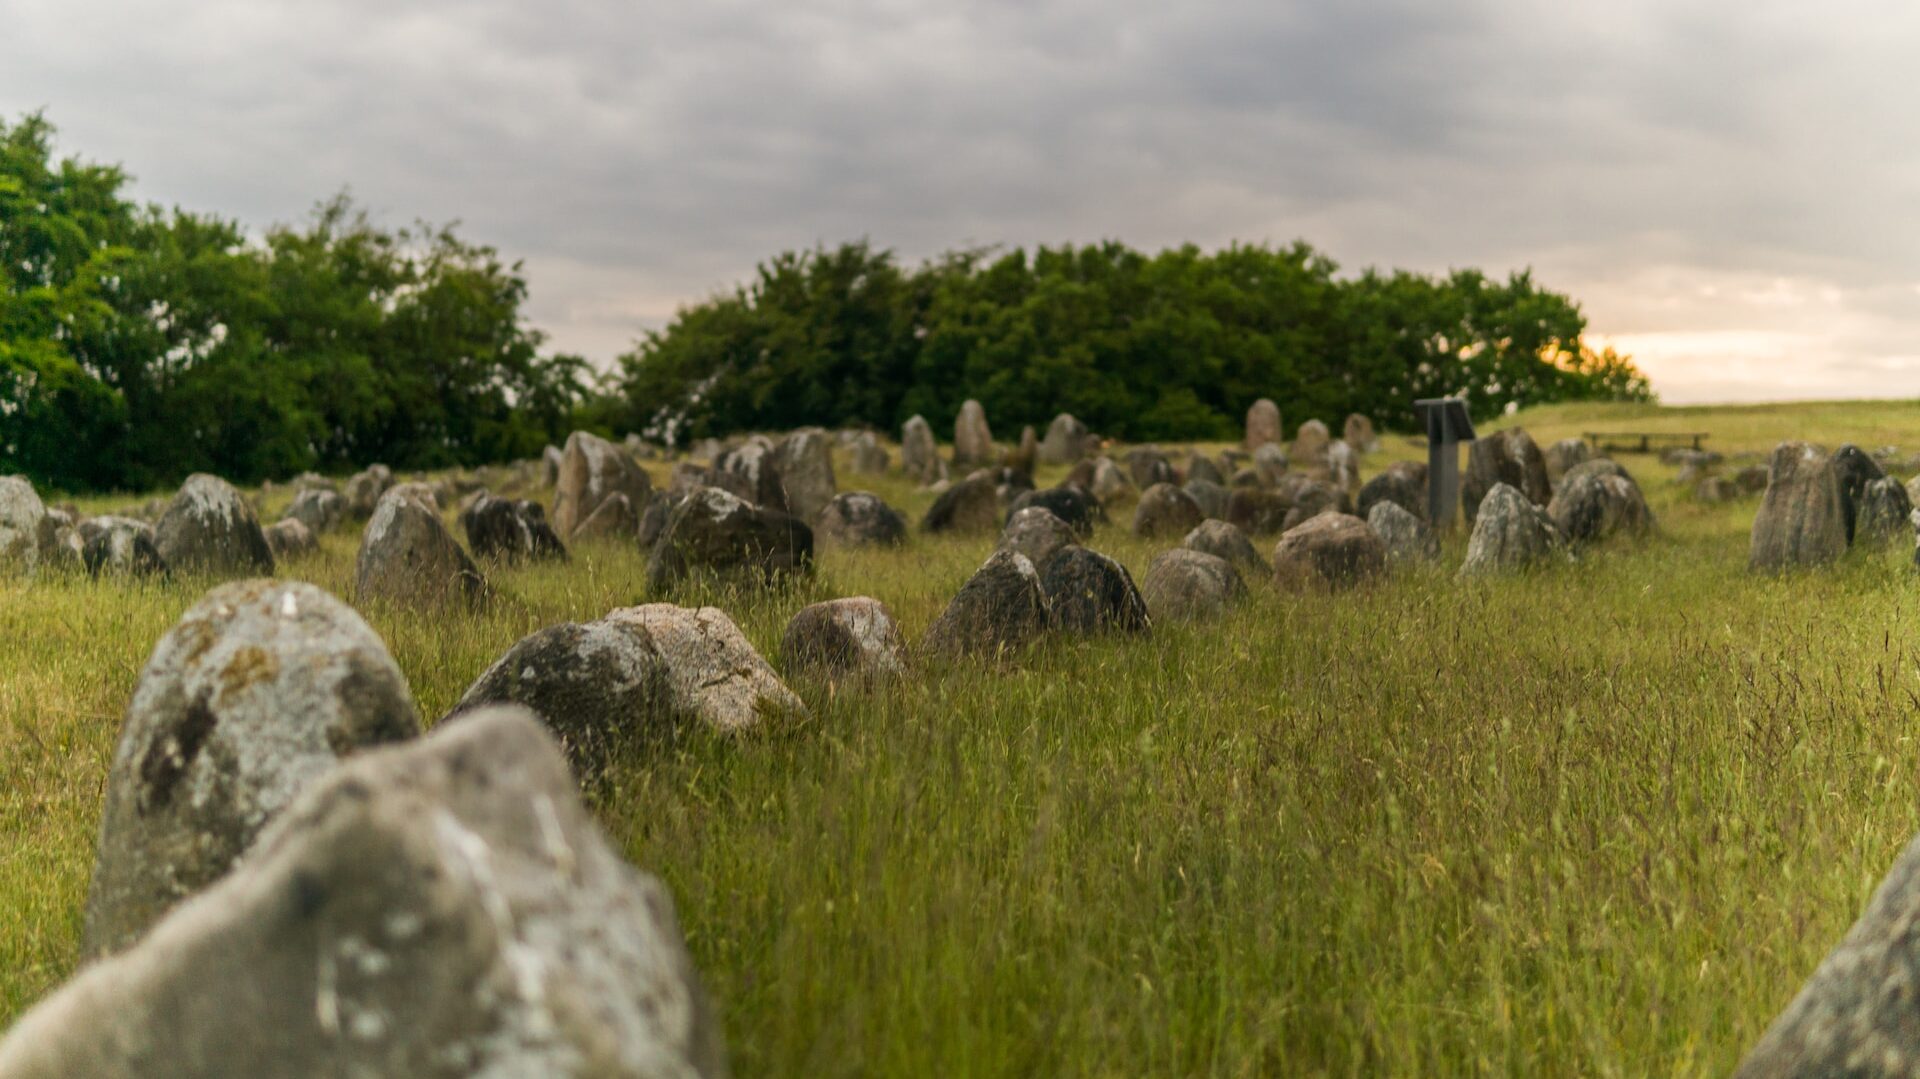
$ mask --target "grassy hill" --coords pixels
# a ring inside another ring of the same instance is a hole
[[[1159,626],[1151,639],[1056,640],[1006,665],[933,664],[868,693],[795,682],[815,713],[805,727],[738,742],[699,737],[619,769],[598,810],[631,859],[669,883],[740,1075],[1223,1075],[1340,1073],[1693,1074],[1727,1072],[1855,917],[1878,878],[1920,824],[1920,589],[1906,544],[1855,552],[1832,570],[1764,579],[1744,571],[1754,502],[1701,506],[1653,458],[1625,457],[1661,519],[1661,534],[1507,580],[1456,583],[1464,537],[1451,538],[1442,563],[1349,595],[1285,595],[1264,584],[1224,622]],[[109,755],[141,663],[206,581],[134,584],[0,580],[0,1018],[14,1015],[71,973]],[[571,565],[493,571],[501,600],[472,618],[367,609],[431,719],[522,634],[646,599],[639,551],[586,547]],[[1712,408],[1561,406],[1510,416],[1544,443],[1586,430],[1704,430],[1723,452],[1761,452],[1783,437],[1920,449],[1920,406],[1873,402]],[[724,606],[771,659],[786,619],[807,601],[861,593],[885,600],[914,640],[991,547],[993,539],[916,537],[898,552],[824,554],[814,581],[773,593],[677,596]],[[326,536],[322,555],[283,568],[348,598],[357,533]],[[1140,574],[1160,547],[1129,536],[1124,511],[1090,543]],[[916,518],[932,500],[894,474],[871,483],[842,473],[841,487],[873,489]],[[1394,436],[1366,469],[1416,449]]]

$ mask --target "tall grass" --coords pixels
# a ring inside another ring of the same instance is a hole
[[[1284,595],[1262,585],[1223,622],[1158,626],[1152,637],[1052,641],[1005,663],[933,663],[870,691],[795,682],[814,712],[807,724],[741,742],[695,737],[616,771],[597,805],[630,858],[670,884],[740,1074],[1697,1074],[1728,1070],[1842,932],[1919,823],[1920,596],[1905,549],[1857,551],[1835,570],[1763,579],[1744,572],[1752,503],[1706,508],[1687,501],[1666,468],[1629,458],[1663,520],[1660,536],[1501,581],[1456,583],[1460,536],[1440,564],[1349,595]],[[71,972],[107,764],[122,711],[147,652],[207,582],[132,585],[59,579],[0,584],[0,1016],[12,1016]],[[430,719],[521,634],[646,599],[640,552],[598,547],[567,565],[494,571],[501,599],[472,618],[368,609]],[[900,552],[825,552],[815,580],[768,593],[689,596],[723,605],[771,659],[786,618],[817,597],[878,595],[917,638],[992,541],[918,537]],[[354,533],[284,571],[350,597]],[[1840,410],[1859,426],[1920,448],[1920,420],[1879,404]],[[1157,546],[1133,540],[1119,519],[1092,541],[1140,575]],[[1520,416],[1544,440],[1594,417]],[[890,477],[873,487],[915,513],[930,500]],[[1777,436],[1742,419],[1745,446],[1756,449]],[[1852,431],[1789,431],[1838,443]]]

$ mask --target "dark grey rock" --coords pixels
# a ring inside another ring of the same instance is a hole
[[[688,494],[672,512],[651,554],[648,567],[648,585],[656,594],[674,587],[691,573],[706,573],[767,585],[783,577],[809,575],[812,571],[814,538],[812,530],[803,522],[783,512],[753,506],[717,488],[703,488]]]
[[[619,446],[590,433],[577,430],[569,436],[563,449],[556,479],[551,527],[565,541],[614,493],[625,494],[631,508],[644,505],[650,493],[652,480]]]
[[[1470,537],[1466,556],[1460,571],[1461,576],[1487,575],[1518,570],[1550,558],[1562,548],[1562,539],[1548,512],[1512,486],[1497,482],[1483,500]]]
[[[1052,624],[1047,598],[1032,562],[1015,551],[999,550],[973,574],[927,630],[921,646],[928,652],[946,655],[996,655],[1025,646],[1045,634]]]
[[[889,609],[878,600],[868,597],[852,597],[813,604],[796,613],[783,632],[781,653],[785,669],[790,675],[805,671],[833,678],[852,677],[870,679],[900,674],[906,670],[906,650],[902,635]]]
[[[1162,552],[1153,559],[1141,583],[1141,594],[1152,619],[1158,622],[1197,620],[1216,617],[1246,592],[1244,582],[1232,564],[1223,558],[1183,547]]]
[[[1070,483],[1061,486],[1024,493],[1013,502],[1007,518],[1009,524],[1020,511],[1030,507],[1044,508],[1072,528],[1076,536],[1082,539],[1090,538],[1097,524],[1106,522],[1108,518],[1104,506],[1085,488]]]
[[[1147,539],[1186,534],[1206,518],[1206,514],[1194,497],[1170,482],[1157,482],[1145,490],[1135,510],[1132,525],[1133,534]]]
[[[1145,603],[1127,570],[1113,559],[1078,545],[1057,549],[1038,570],[1055,629],[1068,633],[1087,634],[1112,631],[1142,633],[1149,631],[1152,623]]]
[[[568,552],[556,532],[547,522],[544,511],[537,502],[494,497],[483,492],[458,517],[473,556],[513,563],[525,561],[567,560]],[[622,493],[604,502],[601,508],[626,501]],[[588,535],[595,534],[589,527],[578,530]]]
[[[273,556],[254,511],[233,487],[217,477],[197,473],[187,479],[156,526],[155,545],[167,566],[175,571],[234,576],[271,576],[275,567]]]
[[[1751,530],[1749,567],[1761,571],[1827,564],[1841,557],[1849,543],[1848,505],[1834,461],[1811,444],[1785,441],[1774,450],[1769,463],[1769,484]]]
[[[343,523],[348,517],[347,500],[342,496],[325,488],[305,487],[298,492],[282,516],[282,520],[291,519],[300,521],[317,538]]]
[[[1439,552],[1437,537],[1429,525],[1394,502],[1384,500],[1375,503],[1368,513],[1366,520],[1369,527],[1380,537],[1389,562],[1407,563],[1430,560],[1437,557]]]
[[[922,520],[921,527],[924,532],[991,533],[1000,525],[1001,503],[994,477],[986,474],[976,474],[950,487],[939,496]]]
[[[1356,502],[1356,514],[1364,518],[1369,517],[1373,507],[1382,502],[1391,502],[1423,522],[1428,515],[1428,478],[1426,464],[1414,462],[1395,462],[1361,487]]]
[[[1544,506],[1552,496],[1544,456],[1527,432],[1519,427],[1485,434],[1470,444],[1467,467],[1462,479],[1462,508],[1469,526],[1473,523],[1480,503],[1497,484],[1505,484],[1513,488],[1534,504]]]
[[[1015,511],[1010,517],[999,542],[998,549],[1017,551],[1038,567],[1058,549],[1076,543],[1079,537],[1068,524],[1043,505],[1027,505]]]
[[[894,547],[903,544],[907,538],[908,526],[903,516],[872,492],[857,491],[837,494],[822,511],[815,526],[816,536],[822,544],[854,548],[874,546]]]
[[[1223,558],[1243,574],[1258,574],[1264,577],[1270,569],[1244,531],[1227,521],[1208,519],[1188,533],[1182,542],[1182,547]]]
[[[485,600],[489,588],[483,576],[445,526],[438,514],[397,487],[383,496],[363,534],[355,566],[356,596],[362,603],[376,599],[407,606],[438,606],[456,603],[477,604]]]
[[[88,573],[96,578],[102,574],[140,576],[165,574],[167,567],[158,550],[153,527],[145,522],[119,516],[104,516],[86,520],[76,527],[76,533],[82,545],[82,561]]]

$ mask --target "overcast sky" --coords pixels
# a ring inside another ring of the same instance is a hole
[[[1668,401],[1920,395],[1920,139],[1915,139],[1920,6],[1905,3],[1463,0],[1435,2],[800,0],[621,3],[616,0],[177,0],[0,0],[0,114],[46,109],[66,151],[127,166],[139,197],[263,224],[295,220],[344,185],[390,224],[460,219],[463,234],[526,260],[533,318],[557,344],[604,363],[681,304],[738,281],[774,251],[863,237],[913,259],[962,244],[1121,240],[1138,247],[1306,239],[1347,267],[1519,269],[1583,301],[1595,339],[1633,353]]]

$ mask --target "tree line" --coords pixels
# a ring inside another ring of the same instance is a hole
[[[238,221],[132,202],[121,168],[54,156],[52,125],[35,114],[0,126],[0,474],[21,473],[55,490],[151,489],[203,470],[248,483],[310,470],[344,472],[377,461],[405,469],[465,466],[534,455],[576,427],[678,442],[742,431],[867,424],[895,431],[913,413],[948,418],[967,397],[980,399],[997,424],[1042,423],[1068,410],[1107,435],[1137,439],[1236,438],[1246,406],[1262,395],[1278,400],[1289,423],[1361,411],[1390,426],[1410,425],[1413,398],[1459,393],[1479,412],[1565,399],[1649,398],[1648,383],[1626,358],[1583,345],[1584,318],[1573,300],[1538,287],[1524,271],[1500,281],[1469,269],[1442,277],[1368,271],[1349,277],[1307,244],[1136,252],[1120,244],[952,252],[912,266],[862,241],[775,256],[741,287],[683,308],[598,376],[581,356],[553,353],[522,313],[528,289],[520,265],[444,226],[380,227],[343,195],[321,204],[307,221],[250,234]]]

